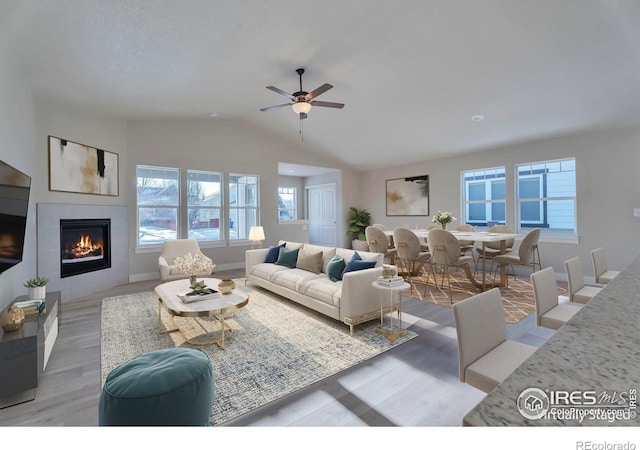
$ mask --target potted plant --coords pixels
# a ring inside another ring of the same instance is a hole
[[[47,278],[38,276],[38,277],[27,280],[23,285],[28,288],[29,292],[29,299],[45,299],[46,295],[46,286],[49,281]]]
[[[349,227],[346,234],[349,236],[354,236],[352,243],[352,247],[354,250],[367,251],[369,250],[365,234],[365,229],[371,225],[371,213],[365,209],[358,209],[354,207],[350,207],[350,213],[347,222]]]

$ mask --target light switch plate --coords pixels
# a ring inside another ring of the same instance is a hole
[[[640,217],[640,208],[634,208],[634,217]]]

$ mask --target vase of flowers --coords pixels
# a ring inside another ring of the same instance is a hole
[[[189,252],[183,257],[179,257],[175,258],[174,263],[176,270],[189,275],[190,283],[190,288],[194,291],[198,292],[206,288],[204,281],[198,282],[197,279],[197,274],[204,272],[212,272],[216,266],[204,254],[200,252],[193,254]]]
[[[432,222],[441,224],[442,229],[446,229],[447,224],[451,222],[456,219],[452,214],[451,212],[446,212],[438,211],[438,213],[433,217]]]

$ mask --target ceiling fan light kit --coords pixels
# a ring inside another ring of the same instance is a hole
[[[291,106],[294,112],[299,115],[300,120],[305,119],[313,106],[336,108],[340,109],[344,107],[344,104],[340,103],[315,101],[316,97],[334,87],[327,83],[324,84],[310,92],[304,91],[302,87],[302,74],[306,71],[302,68],[295,70],[298,73],[300,82],[300,89],[292,94],[273,86],[267,86],[267,88],[290,99],[291,103],[276,105],[260,109],[262,111],[288,106]]]

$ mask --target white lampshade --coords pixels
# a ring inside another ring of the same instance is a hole
[[[300,102],[293,103],[292,106],[293,110],[298,114],[304,113],[304,114],[308,113],[311,109],[312,105],[309,103],[305,101],[298,101]]]
[[[249,240],[254,241],[260,241],[265,240],[265,236],[263,227],[261,226],[252,226],[250,229]]]

